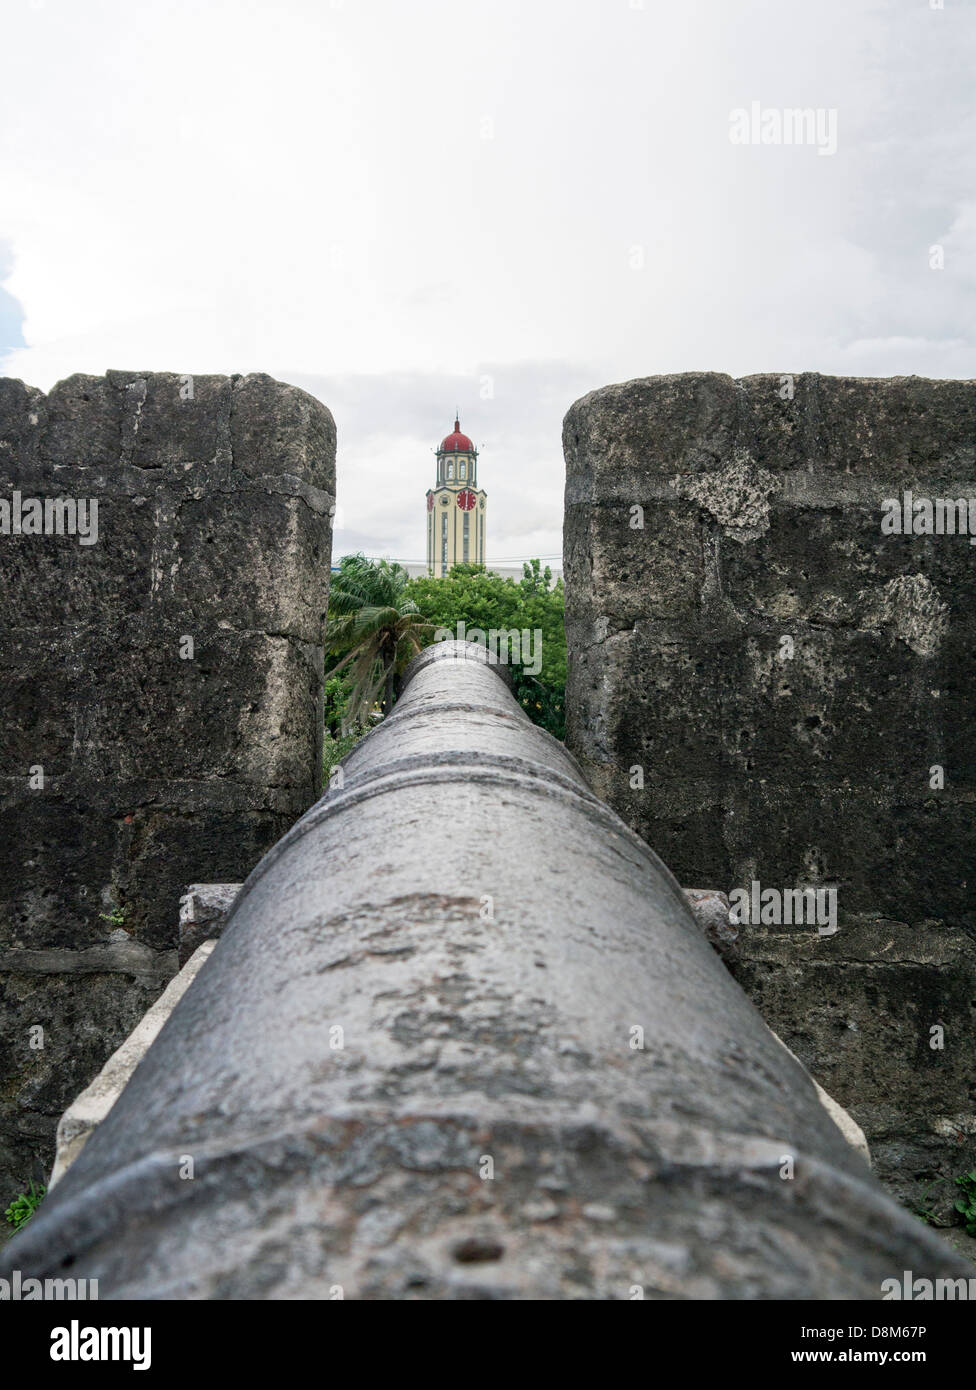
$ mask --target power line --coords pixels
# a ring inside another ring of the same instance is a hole
[[[486,568],[493,564],[515,565],[529,563],[534,559],[545,561],[555,561],[561,563],[563,559],[562,555],[533,555],[521,557],[504,557],[486,562]],[[397,557],[383,556],[364,556],[370,560],[379,560],[384,559],[391,563],[396,563],[402,565],[418,565],[427,566],[429,562],[425,559],[405,559]]]

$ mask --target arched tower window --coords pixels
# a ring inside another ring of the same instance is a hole
[[[454,461],[452,459],[448,461],[447,470],[447,476],[448,480],[454,480]]]
[[[459,479],[466,479],[466,461],[462,459],[459,462]]]

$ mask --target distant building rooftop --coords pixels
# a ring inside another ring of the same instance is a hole
[[[522,562],[492,565],[487,565],[488,572],[507,578],[518,580],[523,577]],[[420,562],[404,561],[389,557],[373,557],[366,558],[374,559],[385,558],[402,566],[411,578],[427,576],[430,572],[428,566]],[[554,579],[563,577],[563,561],[541,560],[542,571],[548,566]],[[332,564],[332,572],[337,572],[339,565]]]

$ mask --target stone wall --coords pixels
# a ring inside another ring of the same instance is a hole
[[[742,932],[738,977],[772,1026],[865,1129],[880,1174],[906,1197],[927,1177],[972,1167],[974,1139],[973,948],[974,778],[976,774],[976,552],[965,535],[883,534],[884,499],[976,497],[976,382],[942,381],[687,374],[631,381],[594,392],[575,403],[565,418],[567,633],[570,647],[566,738],[595,789],[647,840],[684,884],[720,888],[835,888],[839,931],[752,921]]]
[[[57,1118],[123,1039],[176,970],[179,898],[188,880],[240,880],[318,794],[321,762],[322,625],[327,604],[334,483],[335,426],[328,410],[305,393],[262,376],[200,378],[112,371],[104,378],[72,376],[46,395],[15,380],[0,380],[0,506],[30,516],[30,498],[97,500],[97,541],[65,534],[0,534],[0,601],[5,616],[0,691],[0,854],[0,1192],[14,1194],[37,1163],[50,1164]]]

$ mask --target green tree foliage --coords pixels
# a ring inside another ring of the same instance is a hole
[[[955,1179],[955,1184],[962,1189],[962,1196],[957,1199],[954,1204],[955,1210],[961,1214],[967,1234],[971,1236],[976,1236],[976,1168]]]
[[[331,581],[328,622],[325,637],[327,671],[333,677],[344,671],[343,681],[347,694],[345,718],[353,726],[365,726],[377,702],[385,715],[393,708],[399,676],[433,633],[409,593],[409,577],[401,565],[384,561],[372,561],[360,554],[343,557]]]
[[[562,579],[552,584],[551,570],[536,559],[523,565],[523,576],[518,582],[489,572],[479,566],[457,565],[443,578],[418,578],[410,581],[409,594],[432,629],[428,642],[439,627],[456,632],[460,621],[468,631],[475,628],[485,631],[518,629],[541,633],[541,669],[537,675],[528,674],[523,665],[512,666],[513,687],[517,699],[532,719],[560,739],[564,736],[564,698],[566,675],[566,647],[564,627],[564,595]]]
[[[326,678],[324,688],[324,715],[326,732],[333,737],[340,737],[348,731],[347,709],[349,692],[342,676],[331,675]]]
[[[323,783],[328,785],[333,770],[367,731],[367,727],[352,723],[348,716],[349,692],[342,676],[330,676],[325,683],[324,701],[325,723],[323,746]]]

